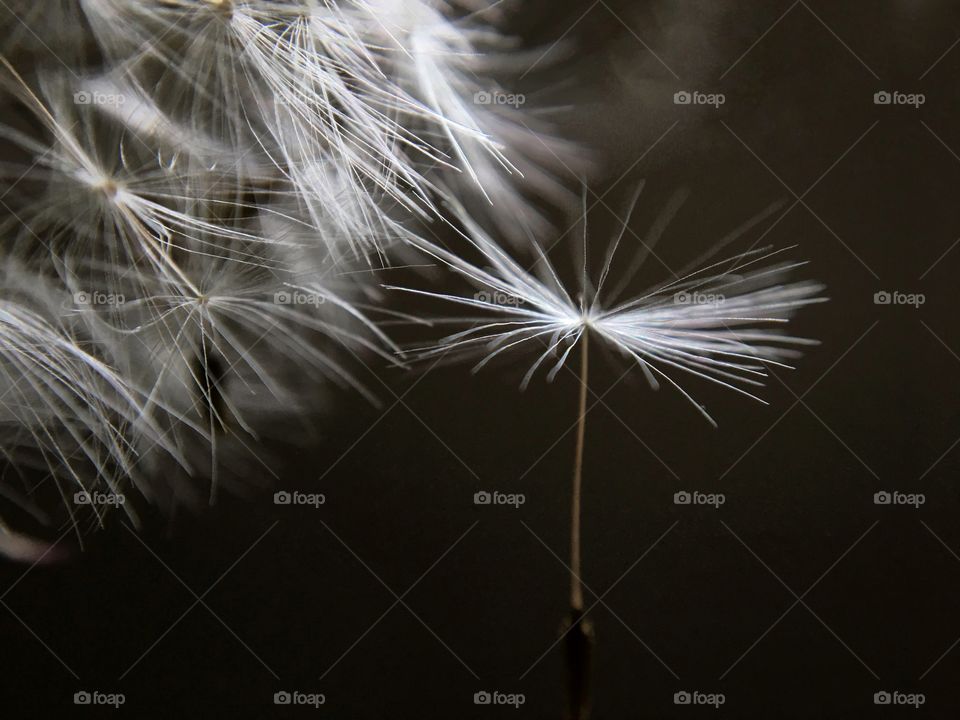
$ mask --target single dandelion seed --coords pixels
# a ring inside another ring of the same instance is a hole
[[[782,260],[785,250],[753,249],[690,269],[630,299],[618,301],[685,197],[677,194],[656,221],[648,243],[639,245],[636,259],[627,265],[628,273],[612,292],[607,290],[627,226],[643,185],[632,198],[622,229],[610,243],[598,275],[589,274],[585,188],[583,199],[583,245],[577,284],[569,288],[539,245],[533,245],[534,261],[528,268],[516,260],[464,213],[459,214],[465,230],[463,236],[482,259],[477,264],[432,243],[421,243],[424,251],[473,284],[478,291],[472,296],[393,286],[388,288],[438,300],[472,312],[446,320],[465,327],[434,345],[413,349],[418,356],[479,357],[474,372],[501,355],[533,357],[520,385],[525,389],[537,371],[546,366],[549,382],[566,366],[575,348],[580,348],[578,417],[571,498],[569,619],[567,639],[571,665],[571,717],[584,718],[588,710],[587,667],[590,631],[585,619],[581,572],[581,502],[589,375],[588,366],[590,344],[604,344],[637,365],[653,390],[663,382],[677,390],[710,425],[717,425],[708,412],[681,384],[678,373],[699,378],[763,403],[757,392],[772,367],[789,368],[787,361],[798,356],[798,348],[816,342],[784,333],[780,330],[796,310],[825,301],[822,284],[813,281],[785,282],[788,273],[806,264]],[[755,218],[719,243],[726,246],[756,224]]]

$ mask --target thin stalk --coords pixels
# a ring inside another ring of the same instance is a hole
[[[590,713],[590,683],[593,636],[592,624],[584,616],[584,605],[581,578],[581,495],[588,385],[588,335],[585,329],[581,338],[581,353],[579,409],[571,507],[570,592],[570,612],[564,633],[566,645],[568,668],[568,711],[566,716],[568,720],[588,720]]]
[[[588,352],[589,344],[588,331],[584,330],[581,340],[581,351],[579,409],[572,491],[571,514],[571,539],[570,556],[571,578],[570,597],[571,609],[581,613],[584,607],[581,579],[581,505],[582,473],[586,417],[586,407],[588,387]]]

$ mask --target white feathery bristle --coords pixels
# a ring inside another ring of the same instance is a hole
[[[475,371],[502,354],[527,353],[535,357],[521,384],[525,387],[543,364],[550,366],[547,379],[553,379],[566,362],[574,346],[586,336],[605,343],[637,363],[654,389],[661,379],[676,388],[710,423],[715,422],[670,374],[677,370],[712,382],[762,402],[749,388],[761,387],[770,366],[788,367],[783,361],[796,356],[796,348],[813,341],[781,333],[780,327],[799,308],[826,300],[820,294],[824,287],[818,282],[783,282],[787,272],[805,263],[769,264],[784,251],[750,250],[675,278],[626,302],[615,303],[616,292],[607,298],[604,293],[623,234],[611,242],[600,276],[591,280],[584,271],[576,288],[567,288],[545,254],[536,245],[533,264],[525,267],[466,217],[467,238],[483,261],[475,264],[434,244],[422,243],[422,249],[468,280],[480,291],[472,295],[458,295],[411,288],[389,287],[455,304],[471,313],[449,319],[467,328],[447,337],[435,346],[418,349],[420,355],[472,355],[480,358]]]

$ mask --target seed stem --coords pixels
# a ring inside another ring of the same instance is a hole
[[[570,556],[571,578],[570,596],[571,610],[582,611],[584,606],[581,579],[581,503],[582,473],[586,417],[586,407],[588,387],[588,353],[589,343],[588,332],[585,328],[581,340],[581,352],[579,410],[572,490],[571,515],[571,539]]]

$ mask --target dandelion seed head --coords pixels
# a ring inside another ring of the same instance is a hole
[[[526,205],[513,183],[522,174],[510,158],[512,145],[528,141],[505,111],[474,102],[478,82],[494,87],[486,61],[506,56],[513,43],[450,3],[389,0],[53,0],[42,4],[10,0],[12,12],[39,34],[0,33],[5,48],[32,58],[49,42],[69,63],[37,63],[37,73],[21,74],[6,57],[0,58],[0,88],[18,109],[0,135],[16,153],[4,166],[3,267],[23,274],[22,282],[0,272],[0,450],[16,468],[25,462],[49,470],[58,487],[132,489],[149,501],[167,505],[227,479],[217,468],[243,464],[245,441],[269,430],[270,418],[312,412],[310,401],[335,386],[378,401],[355,368],[367,358],[399,365],[398,350],[375,319],[412,319],[385,307],[373,273],[415,243],[452,197],[473,195],[506,216]],[[538,293],[541,320],[562,333],[576,332],[593,315]],[[0,551],[26,558],[41,547],[21,540],[0,522]]]

